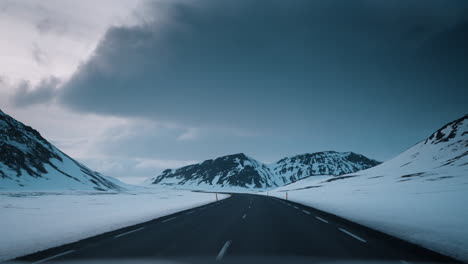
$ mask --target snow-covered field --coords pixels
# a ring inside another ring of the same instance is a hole
[[[287,191],[289,200],[305,204],[348,219],[464,261],[468,261],[468,117],[465,116],[436,132],[426,140],[417,144],[393,159],[373,168],[342,176],[313,176],[276,189],[268,194],[284,199]]]
[[[0,261],[11,259],[16,257],[76,241],[99,234],[151,220],[180,211],[216,201],[215,194],[156,188],[142,188],[124,192],[10,192],[4,191],[0,193]],[[217,194],[220,199],[228,198],[228,195]]]

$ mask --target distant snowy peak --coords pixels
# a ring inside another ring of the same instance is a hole
[[[109,177],[104,176],[91,170],[80,163],[74,160],[56,148],[40,135],[40,133],[32,128],[21,123],[4,113],[0,109],[0,189],[55,190],[69,189],[80,190],[118,190],[122,189],[118,181]]]
[[[178,169],[169,169],[162,172],[163,173],[151,180],[151,184],[197,186],[202,188],[206,186],[254,188],[260,189],[277,186],[272,180],[270,176],[270,172],[267,166],[249,157],[242,153],[230,155],[204,161],[200,163],[183,167]]]
[[[467,115],[449,123],[444,126],[435,132],[428,138],[424,142],[424,144],[435,144],[452,141],[458,139],[466,141],[468,132],[468,113]]]
[[[280,177],[285,177],[287,182],[292,182],[309,176],[320,175],[340,175],[354,172],[372,167],[380,164],[380,162],[375,160],[370,159],[362,155],[351,152],[343,152],[327,151],[325,152],[309,153],[281,159],[281,160],[271,166],[273,172]]]
[[[302,178],[310,176],[328,174],[339,175],[364,169],[377,165],[379,162],[367,158],[361,155],[350,152],[342,153],[330,151],[317,153],[299,155],[282,159],[276,163],[267,165],[260,162],[242,153],[239,154],[229,155],[176,169],[169,169],[164,171],[159,175],[150,180],[150,184],[158,184],[170,186],[183,186],[196,189],[229,188],[267,189],[284,185]]]

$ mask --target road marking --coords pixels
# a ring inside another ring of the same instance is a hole
[[[400,263],[405,264],[410,264],[410,262],[404,260],[400,260]]]
[[[296,209],[300,209],[296,206],[292,206]]]
[[[194,211],[190,211],[185,214],[190,214],[194,213]]]
[[[242,218],[245,219],[246,218],[246,214],[244,214]]]
[[[176,217],[173,217],[162,221],[162,223],[170,221],[176,219]]]
[[[130,231],[114,236],[114,238],[116,238],[127,235],[131,233],[139,231],[145,228],[143,227]]]
[[[317,216],[316,217],[317,219],[325,223],[328,223],[328,221],[324,219]]]
[[[307,214],[311,214],[311,213],[305,210],[302,210],[303,212]]]
[[[226,241],[224,245],[218,254],[216,258],[217,261],[222,260],[222,259],[224,256],[228,248],[232,242],[231,240],[227,241]]]
[[[33,264],[36,264],[41,263],[57,258],[74,252],[76,250],[71,250],[64,252],[47,258],[31,263]]]
[[[360,241],[366,243],[364,242],[368,242],[366,240],[361,238],[346,230],[341,228],[339,228],[339,230],[356,239]]]

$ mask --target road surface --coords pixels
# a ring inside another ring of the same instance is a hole
[[[220,261],[243,263],[250,259],[252,263],[281,261],[281,263],[291,263],[314,260],[325,261],[354,261],[375,260],[399,263],[429,262],[453,262],[454,260],[343,219],[309,207],[271,197],[243,194],[233,194],[231,198],[161,218],[152,221],[118,230],[74,243],[23,257],[18,259],[27,263],[57,261],[72,261],[120,259],[132,260],[161,259],[181,259],[189,262],[199,260],[205,263],[211,261]]]

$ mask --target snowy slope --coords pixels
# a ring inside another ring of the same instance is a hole
[[[61,190],[65,189],[74,190],[121,190],[126,185],[113,178],[108,177],[91,170],[68,156],[56,148],[46,140],[35,130],[17,121],[4,113],[0,109],[0,190]]]
[[[242,153],[220,157],[213,160],[209,160],[196,164],[187,166],[177,169],[169,169],[164,171],[159,175],[149,180],[148,184],[155,184],[205,190],[222,189],[234,191],[249,190],[263,190],[278,187],[311,175],[332,174],[338,175],[349,172],[353,172],[379,164],[379,162],[369,159],[361,155],[350,152],[342,153],[332,151],[299,155],[282,159],[276,163],[266,165]]]
[[[270,191],[270,194],[284,199],[287,191],[289,199],[318,208],[404,239],[468,262],[468,211],[466,206],[468,190],[468,115],[465,116],[442,127],[425,140],[419,143],[392,159],[373,168],[341,176],[332,176],[310,177]]]

